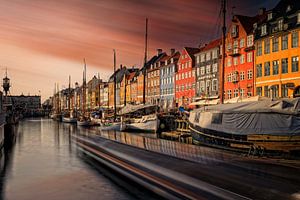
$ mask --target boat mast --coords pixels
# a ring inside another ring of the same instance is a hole
[[[86,62],[84,57],[84,64],[83,79],[83,96],[82,94],[83,98],[83,103],[82,101],[83,109],[83,116],[85,116],[85,108],[86,94]]]
[[[223,104],[224,102],[224,78],[225,60],[225,52],[226,32],[226,0],[222,0],[222,8],[223,18],[222,37],[222,64],[220,72],[220,103]]]
[[[116,121],[116,113],[117,115],[116,106],[116,51],[115,49],[113,50],[114,54],[114,121]]]
[[[71,90],[70,92],[71,88],[71,85],[70,87],[71,81],[71,77],[69,74],[69,82],[68,95],[68,110],[70,114],[70,102]]]
[[[146,24],[145,39],[145,49],[144,64],[144,69],[142,73],[144,73],[143,80],[143,104],[147,103],[146,102],[146,74],[147,70],[146,68],[147,58],[148,42],[147,37],[148,39],[148,18],[146,18]]]

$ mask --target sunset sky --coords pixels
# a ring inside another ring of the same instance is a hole
[[[181,49],[184,45],[195,47],[217,37],[221,32],[219,14],[222,0],[50,0],[0,0],[0,64],[2,77],[4,75],[6,66],[12,83],[11,93],[18,95],[22,93],[32,95],[41,93],[43,101],[53,94],[55,81],[61,86],[68,86],[68,75],[72,75],[72,82],[82,83],[83,58],[86,57],[88,80],[95,74],[99,73],[101,78],[106,80],[113,70],[113,49],[117,49],[117,64],[123,64],[127,66],[141,66],[143,62],[145,18],[149,17],[149,57],[154,54],[157,48],[161,48],[167,51],[171,48]],[[231,14],[256,15],[260,7],[265,7],[270,10],[279,0],[229,0],[228,11],[228,18]]]

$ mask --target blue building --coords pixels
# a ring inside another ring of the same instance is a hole
[[[175,52],[175,49],[171,49],[170,55],[165,58],[164,62],[161,66],[160,71],[160,103],[161,107],[165,110],[169,110],[175,107],[175,74],[177,70],[177,63],[180,56],[180,55],[179,51]]]

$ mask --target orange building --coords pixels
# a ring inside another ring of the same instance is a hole
[[[134,103],[138,104],[142,104],[143,102],[144,85],[144,77],[142,69],[143,70],[142,68],[138,73],[137,78],[136,76],[137,80],[137,95],[136,102]]]
[[[287,1],[280,1],[276,7],[267,13],[267,18],[261,23],[257,24],[257,28],[255,30],[255,44],[256,48],[255,67],[255,79],[256,95],[275,98],[288,97],[300,97],[300,82],[299,59],[300,54],[299,41],[300,19],[300,4],[293,1],[292,5]]]

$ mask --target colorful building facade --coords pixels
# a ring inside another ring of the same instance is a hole
[[[198,48],[185,47],[181,52],[180,59],[179,57],[178,64],[178,70],[175,76],[175,84],[176,92],[175,90],[176,105],[179,106],[183,105],[187,106],[192,102],[193,102],[195,95],[195,59],[194,54],[198,53],[201,50]]]
[[[218,39],[213,41],[201,48],[199,53],[195,54],[196,64],[195,63],[196,75],[196,98],[200,100],[203,99],[218,99],[219,97],[219,83],[220,83],[219,79],[220,73],[219,75],[220,67],[220,51],[221,39]]]
[[[256,57],[255,62],[255,79],[256,95],[275,98],[296,97],[300,97],[300,80],[299,61],[300,51],[299,47],[300,17],[300,4],[295,1],[280,1],[274,9],[268,11],[266,19],[260,23],[256,25],[255,34]]]
[[[177,66],[178,60],[180,56],[180,52],[175,52],[175,49],[171,49],[170,54],[170,56],[165,56],[165,61],[162,65],[160,69],[160,97],[161,101],[160,104],[162,109],[167,110],[174,108],[175,104],[175,75],[178,67]]]
[[[229,99],[237,97],[244,98],[248,97],[253,96],[254,92],[254,52],[255,54],[253,28],[254,24],[258,22],[264,18],[265,14],[265,10],[263,8],[258,15],[254,17],[251,17],[239,15],[235,15],[232,20],[232,22],[226,37],[226,57],[224,73],[224,85],[225,99]]]
[[[147,102],[152,104],[156,104],[159,105],[160,103],[160,69],[161,65],[164,61],[167,55],[160,49],[158,49],[157,54],[157,56],[155,56],[147,63],[149,63],[147,69]]]

